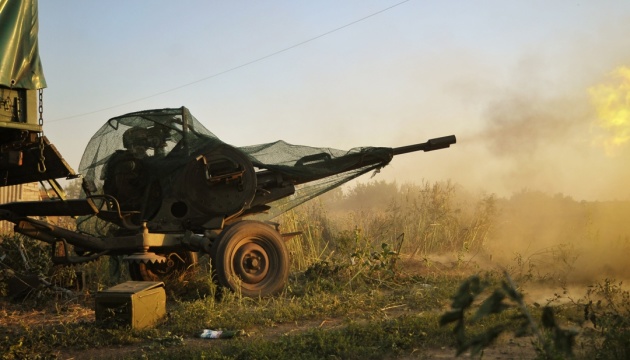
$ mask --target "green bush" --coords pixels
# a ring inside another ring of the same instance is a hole
[[[622,282],[616,283],[613,280],[607,279],[602,282],[590,287],[585,297],[584,314],[584,318],[593,325],[596,334],[589,339],[589,348],[588,353],[592,358],[601,359],[626,359],[630,358],[630,293],[622,288]]]

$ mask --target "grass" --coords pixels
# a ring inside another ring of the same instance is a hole
[[[413,286],[427,283],[427,279],[415,278],[399,279],[386,286],[366,285],[354,290],[341,290],[348,278],[338,278],[334,285],[339,288],[333,292],[322,288],[314,278],[309,279],[302,276],[293,279],[283,294],[273,298],[257,299],[243,298],[229,292],[220,298],[208,297],[192,300],[177,299],[169,302],[169,318],[156,329],[147,331],[134,331],[104,328],[90,320],[64,322],[48,325],[20,323],[2,327],[8,334],[0,343],[5,351],[4,358],[19,358],[35,354],[53,355],[60,350],[77,350],[122,345],[152,346],[160,349],[158,358],[168,358],[175,353],[185,358],[193,352],[178,346],[177,336],[188,339],[196,337],[204,328],[223,329],[245,329],[252,337],[235,341],[218,352],[207,354],[209,358],[233,357],[238,358],[276,358],[277,353],[296,354],[286,351],[287,346],[299,353],[311,353],[318,357],[331,353],[344,354],[361,354],[355,348],[364,347],[365,343],[388,333],[375,347],[387,349],[413,350],[410,344],[422,345],[427,339],[418,338],[419,343],[410,340],[414,333],[429,334],[437,325],[438,308],[444,306],[441,295],[457,288],[457,281],[448,276],[438,285],[451,287],[435,293],[425,286]],[[287,336],[277,333],[278,329],[285,329],[288,333],[294,324],[312,323],[314,328]],[[339,326],[332,329],[319,329],[317,325],[327,319]],[[449,332],[445,329],[438,329],[444,336]],[[83,298],[86,308],[91,299]],[[373,352],[370,358],[378,358],[377,353]],[[267,331],[277,335],[269,337]],[[165,353],[162,347],[170,347]]]
[[[281,359],[315,359],[328,358],[351,359],[381,359],[386,356],[397,356],[411,353],[428,346],[435,346],[436,337],[429,337],[428,334],[442,333],[441,339],[448,341],[448,332],[444,329],[436,328],[437,319],[435,314],[421,315],[404,315],[393,319],[358,322],[353,321],[345,323],[338,328],[330,329],[313,328],[294,335],[278,337],[272,340],[260,338],[250,339],[240,339],[212,351],[170,349],[160,354],[157,358],[169,358],[176,356],[195,358],[218,359],[254,359],[258,358]],[[446,343],[440,340],[440,345]]]

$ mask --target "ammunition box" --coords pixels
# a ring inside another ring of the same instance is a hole
[[[118,326],[129,326],[133,329],[142,329],[154,326],[156,323],[166,315],[166,296],[163,282],[133,281],[128,281],[97,293],[95,310],[96,320]]]

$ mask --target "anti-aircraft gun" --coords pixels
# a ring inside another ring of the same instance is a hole
[[[15,231],[52,244],[53,248],[64,249],[65,255],[52,258],[57,263],[74,264],[93,260],[103,255],[123,255],[128,262],[131,276],[134,280],[155,280],[184,271],[196,262],[198,253],[208,253],[219,284],[250,296],[270,295],[282,289],[288,277],[289,264],[285,241],[296,234],[282,234],[277,224],[266,221],[276,215],[361,175],[384,167],[397,155],[417,151],[429,151],[446,148],[457,141],[453,135],[429,140],[424,143],[396,148],[376,147],[355,148],[348,151],[292,145],[282,141],[245,147],[234,147],[223,142],[199,123],[185,107],[135,112],[110,119],[91,139],[83,155],[79,169],[84,177],[82,199],[41,202],[25,202],[0,205],[0,218],[15,222]],[[60,228],[32,216],[78,216],[77,231]]]
[[[224,143],[206,129],[185,108],[142,111],[112,118],[93,136],[84,153],[79,169],[84,178],[82,199],[14,202],[0,205],[0,220],[13,221],[15,231],[51,244],[53,263],[70,265],[92,261],[104,255],[125,257],[133,280],[157,280],[185,271],[196,262],[198,253],[209,254],[219,283],[231,289],[239,288],[244,295],[255,296],[272,294],[282,288],[288,277],[289,265],[285,241],[295,234],[281,234],[278,225],[266,221],[276,215],[365,173],[382,168],[390,162],[393,156],[413,151],[429,151],[448,147],[456,142],[454,136],[432,139],[425,143],[399,148],[356,148],[349,151],[293,145],[280,141],[273,143],[237,148]],[[37,30],[37,0],[12,1],[0,0],[0,149],[0,186],[46,181],[59,193],[63,193],[54,179],[77,176],[43,134],[43,115],[42,90],[46,85],[38,53]],[[72,216],[78,218],[76,231],[55,225],[45,220],[49,216]]]

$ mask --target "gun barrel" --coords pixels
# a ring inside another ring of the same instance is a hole
[[[412,152],[423,151],[425,152],[430,151],[447,148],[452,144],[456,144],[456,136],[454,135],[447,136],[431,139],[424,143],[417,144],[399,147],[393,148],[393,155],[399,155]]]

